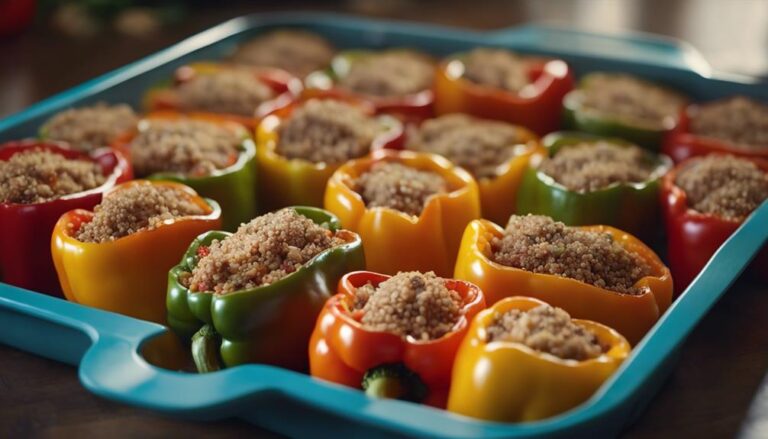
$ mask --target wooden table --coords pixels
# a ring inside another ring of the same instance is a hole
[[[745,0],[736,2],[648,1],[643,3],[627,1],[488,1],[471,8],[458,1],[350,1],[326,3],[286,0],[279,2],[228,2],[226,6],[195,11],[183,24],[168,28],[151,38],[140,40],[117,35],[80,41],[62,37],[41,25],[21,37],[0,42],[0,116],[16,111],[37,100],[150,53],[232,16],[277,8],[300,9],[309,5],[314,9],[339,10],[369,15],[426,21],[481,28],[496,28],[534,20],[554,19],[581,27],[610,31],[625,27],[683,37],[699,47],[716,68],[760,75],[768,71],[765,2]],[[697,327],[684,348],[677,368],[642,417],[624,433],[626,437],[732,437],[740,433],[750,437],[768,437],[768,385],[761,386],[768,370],[768,325],[763,324],[768,306],[768,287],[741,280]],[[0,345],[0,437],[202,437],[247,434],[267,438],[275,435],[237,420],[204,423],[183,422],[103,400],[86,392],[78,383],[76,369]],[[87,62],[70,62],[74,55],[94,54]]]

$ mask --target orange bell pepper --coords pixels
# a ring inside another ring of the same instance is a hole
[[[608,290],[573,279],[552,275],[536,273],[499,264],[490,259],[492,238],[503,236],[503,228],[484,219],[469,223],[464,233],[453,277],[475,283],[483,290],[490,305],[510,295],[522,295],[536,298],[566,310],[572,317],[593,320],[616,329],[634,345],[644,336],[671,304],[673,287],[670,271],[653,251],[632,235],[609,226],[579,226],[581,230],[609,233],[617,243],[644,260],[651,267],[651,274],[638,280],[635,285],[644,292],[637,295],[624,294]]]
[[[400,271],[434,271],[438,276],[450,277],[455,263],[462,233],[467,223],[480,216],[479,192],[477,184],[468,172],[452,164],[441,156],[410,151],[394,151],[380,150],[368,157],[348,162],[340,167],[329,180],[325,195],[325,208],[338,216],[344,227],[360,234],[363,240],[368,269],[387,274],[395,274]],[[353,189],[355,180],[375,163],[381,161],[399,162],[412,167],[437,173],[447,181],[450,192],[434,195],[428,199],[420,215],[416,217],[385,207],[367,208],[361,196]]]

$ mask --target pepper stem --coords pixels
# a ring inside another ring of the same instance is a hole
[[[401,363],[395,364],[385,364],[368,370],[364,376],[361,385],[366,394],[372,397],[379,398],[387,398],[404,400],[414,402],[421,402],[426,396],[427,392],[427,388],[419,376]]]
[[[206,324],[199,329],[192,337],[191,346],[192,357],[199,373],[206,373],[220,370],[222,367],[219,356],[220,338],[211,324]]]

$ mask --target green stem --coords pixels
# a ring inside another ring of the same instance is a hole
[[[206,324],[192,336],[191,348],[192,356],[199,373],[206,373],[220,370],[223,368],[219,357],[219,351],[221,340],[212,325]]]

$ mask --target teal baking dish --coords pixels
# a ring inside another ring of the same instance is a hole
[[[768,203],[763,203],[718,251],[708,265],[639,344],[618,372],[586,403],[557,417],[531,423],[507,424],[483,422],[407,402],[370,399],[357,391],[325,382],[298,373],[264,365],[248,365],[203,375],[181,373],[157,367],[150,353],[167,330],[163,326],[83,306],[0,283],[0,321],[7,330],[0,332],[0,343],[77,366],[84,387],[102,397],[192,420],[208,420],[234,416],[291,436],[304,436],[525,437],[553,437],[614,436],[643,410],[674,365],[679,348],[694,327],[725,292],[768,239]],[[578,75],[594,70],[624,71],[665,82],[701,101],[738,93],[768,101],[768,88],[748,78],[715,78],[708,65],[694,49],[682,43],[653,36],[631,34],[608,36],[558,28],[529,26],[486,32],[313,13],[287,13],[248,16],[226,22],[158,53],[45,100],[0,121],[0,141],[34,136],[39,125],[49,116],[65,107],[99,101],[126,102],[138,107],[141,93],[186,62],[223,57],[241,40],[273,27],[302,27],[324,35],[340,47],[363,47],[412,46],[441,56],[480,45],[506,47],[522,52],[557,56],[569,62]]]

